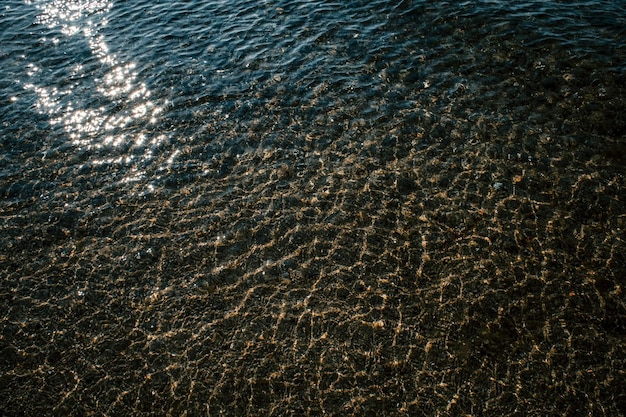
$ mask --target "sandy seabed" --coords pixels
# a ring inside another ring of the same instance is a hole
[[[2,310],[0,407],[5,415],[430,415],[616,415],[626,412],[624,272],[626,264],[623,160],[598,153],[583,144],[559,149],[558,157],[550,157],[551,138],[537,133],[533,152],[509,143],[422,144],[416,133],[413,141],[384,148],[358,143],[360,158],[338,153],[334,143],[321,150],[258,150],[242,156],[229,175],[190,183],[146,197],[119,199],[90,214],[44,207],[34,201],[2,205],[3,250],[0,258]]]

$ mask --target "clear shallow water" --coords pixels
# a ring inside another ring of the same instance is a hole
[[[10,415],[53,414],[243,414],[356,414],[384,410],[388,414],[577,415],[582,409],[599,415],[623,412],[625,311],[622,291],[624,272],[624,114],[626,14],[624,2],[422,2],[418,1],[336,2],[216,2],[6,1],[0,13],[0,196],[3,384],[1,408]]]

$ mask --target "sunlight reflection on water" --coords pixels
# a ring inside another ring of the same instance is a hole
[[[62,38],[83,37],[89,48],[90,57],[67,57],[76,61],[66,80],[59,80],[56,76],[49,82],[39,66],[31,65],[27,74],[33,81],[24,83],[25,88],[34,91],[38,97],[36,105],[39,112],[48,116],[52,126],[60,126],[65,130],[73,145],[87,149],[113,149],[122,147],[139,148],[141,152],[134,151],[125,158],[115,158],[92,162],[98,164],[151,160],[151,149],[163,140],[162,135],[149,139],[136,125],[141,124],[146,125],[155,124],[163,107],[150,100],[151,92],[139,78],[135,62],[126,62],[110,49],[105,39],[100,33],[108,23],[105,15],[112,7],[112,1],[97,1],[55,1],[31,2],[40,12],[34,23],[43,25],[52,30],[41,37],[41,42],[56,45],[62,42]],[[91,58],[98,60],[95,69]],[[52,33],[54,37],[50,39],[46,36]],[[71,41],[77,43],[76,38]]]

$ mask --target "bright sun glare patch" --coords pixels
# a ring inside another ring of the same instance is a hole
[[[149,99],[150,93],[146,86],[137,80],[136,64],[132,62],[123,62],[109,47],[101,32],[107,25],[106,13],[110,10],[113,4],[111,0],[55,0],[51,1],[27,1],[41,11],[34,22],[58,30],[66,37],[83,37],[100,66],[99,71],[104,75],[95,75],[91,67],[82,62],[73,65],[70,82],[62,82],[63,87],[44,85],[40,82],[27,82],[23,85],[37,94],[38,98],[36,106],[39,111],[49,116],[51,125],[61,125],[73,143],[86,148],[119,147],[129,142],[136,144],[144,143],[145,135],[140,132],[129,132],[130,126],[136,126],[138,120],[145,120],[149,123],[154,123],[161,109]],[[27,75],[34,79],[42,76],[42,69],[33,64],[28,67]],[[57,46],[58,38],[50,39]],[[95,84],[94,88],[84,83]]]

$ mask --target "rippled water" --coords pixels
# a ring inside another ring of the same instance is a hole
[[[625,413],[626,307],[623,291],[626,269],[624,168],[626,160],[626,6],[623,1],[261,1],[219,1],[5,0],[0,11],[0,315],[0,414],[5,415],[548,415],[616,415]]]

